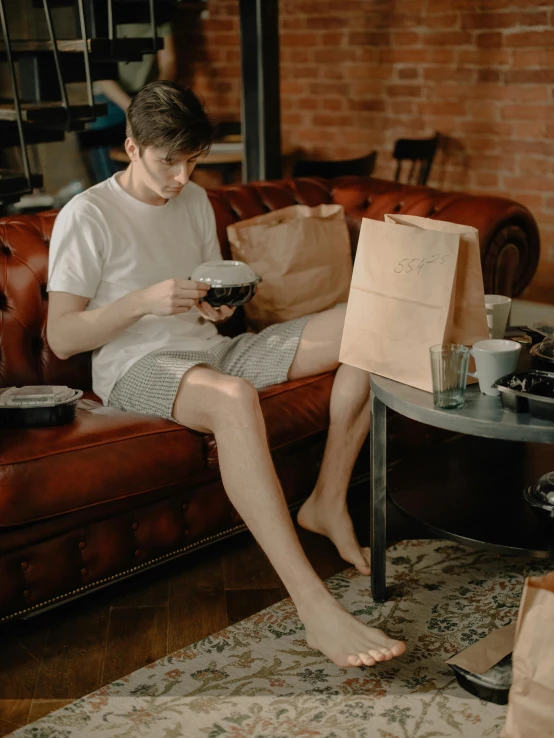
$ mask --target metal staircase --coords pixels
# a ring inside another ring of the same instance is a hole
[[[154,53],[163,47],[163,40],[157,36],[156,0],[134,4],[147,6],[152,33],[150,38],[118,39],[116,32],[117,19],[123,15],[117,8],[118,0],[32,0],[33,12],[42,12],[48,29],[48,39],[12,39],[10,32],[7,10],[9,5],[20,0],[0,0],[0,65],[7,65],[11,87],[11,97],[0,99],[0,148],[18,146],[21,152],[23,172],[0,170],[0,205],[15,202],[23,195],[42,185],[42,175],[31,173],[27,145],[64,139],[65,131],[83,131],[87,123],[106,113],[107,106],[94,103],[93,81],[103,79],[117,79],[117,61],[139,61],[145,54]],[[72,7],[75,15],[76,37],[71,39],[58,39],[52,18],[52,7]],[[72,82],[85,82],[87,102],[76,104],[70,102],[66,86]],[[128,2],[123,3],[128,14],[132,7]]]

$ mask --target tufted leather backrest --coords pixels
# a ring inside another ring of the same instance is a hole
[[[362,216],[381,220],[386,213],[407,213],[475,226],[480,232],[482,259],[486,292],[497,290],[497,268],[502,259],[511,259],[510,288],[514,294],[519,294],[531,279],[539,259],[539,236],[535,220],[526,208],[509,199],[443,192],[425,187],[415,187],[367,177],[342,177],[335,180],[309,178],[226,186],[208,192],[216,217],[218,233],[224,258],[231,258],[226,230],[230,223],[294,204],[313,206],[324,203],[339,203],[344,207],[354,251],[357,240]],[[64,361],[57,359],[46,343],[48,245],[57,211],[48,211],[37,215],[11,216],[0,219],[0,317],[2,329],[0,340],[0,386],[59,383],[86,390],[91,388],[90,353],[81,354]]]

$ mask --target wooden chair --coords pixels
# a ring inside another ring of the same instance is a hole
[[[411,162],[408,177],[405,183],[410,184],[426,185],[432,165],[440,140],[440,135],[438,132],[434,137],[427,139],[398,139],[395,144],[393,152],[393,158],[397,160],[397,164],[395,176],[395,181],[400,181],[402,166],[403,162],[407,161]]]
[[[293,168],[292,175],[294,177],[316,176],[330,179],[346,175],[371,175],[375,167],[378,152],[374,151],[369,154],[361,158],[346,160],[301,160],[296,162]]]

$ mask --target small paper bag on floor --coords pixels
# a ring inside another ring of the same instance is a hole
[[[515,643],[513,654],[513,679],[509,697],[508,716],[500,738],[554,738],[554,572],[541,577],[531,577],[526,580],[518,616]]]
[[[450,342],[469,345],[488,337],[488,332],[478,234],[476,228],[417,216],[386,215],[384,222],[363,218],[350,290],[340,353],[340,361],[430,392],[432,385],[429,349],[432,345]]]

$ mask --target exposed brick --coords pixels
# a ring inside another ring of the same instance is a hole
[[[342,96],[337,96],[335,97],[326,97],[320,98],[319,103],[320,110],[339,111],[346,109],[347,105],[347,100]]]
[[[545,120],[547,119],[554,120],[554,106],[550,105],[505,105],[502,110],[502,118],[509,120],[527,119],[534,120]]]
[[[423,70],[424,79],[435,81],[446,81],[469,82],[475,79],[475,71],[470,68],[461,67],[455,68],[439,66],[434,67],[428,67]]]
[[[350,96],[354,97],[358,96],[375,95],[381,95],[383,91],[382,83],[376,80],[367,80],[363,81],[359,81],[351,83],[350,88]]]
[[[428,50],[428,58],[430,63],[448,65],[454,64],[456,57],[454,48],[433,47]]]
[[[280,53],[286,53],[288,61],[289,61],[293,64],[302,64],[311,63],[314,61],[313,54],[313,50],[302,49],[292,48],[282,49]]]
[[[308,46],[320,46],[321,42],[318,34],[312,33],[293,33],[289,32],[280,36],[280,45],[285,47],[288,46],[300,47],[302,48]]]
[[[415,111],[415,106],[412,101],[402,100],[395,100],[391,102],[390,110],[395,116],[400,115],[412,115]]]
[[[294,99],[297,107],[302,110],[317,110],[319,107],[319,102],[317,98],[311,97],[299,97]]]
[[[297,126],[301,125],[303,121],[303,117],[300,113],[294,112],[281,112],[281,119],[284,125],[291,125]]]
[[[311,30],[344,28],[349,25],[349,18],[342,16],[330,16],[318,17],[313,16],[305,20],[309,21],[309,26]],[[294,20],[299,16],[295,13],[289,20],[294,23]]]
[[[519,168],[519,173],[526,176],[545,176],[553,174],[554,163],[551,160],[543,156],[536,156],[530,155],[526,157],[520,157]]]
[[[511,54],[508,50],[495,48],[494,49],[484,48],[476,48],[472,49],[460,49],[458,52],[458,61],[462,64],[476,65],[486,67],[495,66],[502,66],[510,64],[511,60]]]
[[[340,32],[327,32],[321,34],[321,42],[323,46],[338,46],[344,43],[347,35]]]
[[[549,102],[551,99],[551,91],[545,86],[537,86],[529,87],[524,86],[517,88],[517,99],[523,102]]]
[[[314,53],[314,61],[317,63],[327,63],[336,65],[343,62],[356,61],[357,57],[357,53],[356,49],[351,47],[352,48],[330,49],[317,49]]]
[[[477,82],[497,82],[501,80],[502,76],[501,72],[499,70],[491,69],[477,69]]]
[[[463,31],[449,31],[436,33],[434,32],[422,34],[422,42],[427,45],[436,46],[455,46],[466,45],[472,43],[472,38],[471,34]]]
[[[439,129],[450,142],[438,158],[429,183],[440,187],[511,196],[531,208],[539,224],[544,254],[554,261],[554,195],[547,195],[554,191],[554,8],[544,0],[410,0],[392,4],[376,0],[279,0],[283,144],[288,148],[300,148],[320,158],[354,158],[375,149],[379,152],[377,174],[389,179],[395,173],[391,152],[396,137],[428,136]],[[238,0],[210,0],[210,18],[189,27],[176,27],[180,65],[186,80],[204,94],[210,113],[218,120],[240,116],[240,52]],[[178,17],[190,19],[190,14],[181,12]]]
[[[299,65],[295,67],[294,76],[298,79],[303,79],[310,80],[317,79],[319,76],[320,67],[313,65]]]
[[[476,171],[474,178],[475,185],[478,187],[489,188],[498,188],[499,182],[499,178],[498,174],[489,172],[482,172]]]
[[[348,102],[348,106],[351,110],[360,111],[380,111],[380,112],[385,110],[385,101],[382,99],[350,99]]]
[[[420,113],[424,115],[448,115],[453,117],[460,116],[464,116],[466,113],[466,107],[465,103],[459,102],[455,103],[451,102],[429,102],[420,102],[418,108]]]
[[[523,68],[541,66],[545,66],[545,51],[542,47],[541,49],[514,49],[512,53],[512,66],[518,69]]]
[[[543,120],[526,120],[526,121],[514,123],[513,129],[513,134],[515,138],[537,138],[542,139],[543,137],[548,138],[548,125]]]
[[[550,46],[554,45],[554,30],[546,30],[542,31],[532,31],[509,33],[505,34],[505,44],[508,46],[536,48],[538,46]]]
[[[307,86],[307,90],[309,94],[320,95],[345,95],[345,85],[334,82],[309,82]]]
[[[414,32],[410,32],[399,32],[393,33],[392,40],[392,44],[395,46],[415,46],[419,44],[420,38],[420,34]]]
[[[402,49],[393,48],[389,49],[379,49],[379,61],[382,63],[392,63],[415,64],[424,63],[430,61],[430,56],[427,49]]]
[[[402,80],[411,79],[417,79],[419,76],[419,69],[416,67],[402,67],[397,70],[399,79],[404,79]]]
[[[512,127],[509,123],[499,122],[475,121],[462,121],[460,125],[460,130],[465,133],[472,134],[486,134],[504,136],[509,137],[512,133]]]
[[[527,176],[523,177],[517,177],[503,176],[503,182],[504,186],[509,189],[520,192],[541,192],[545,191],[548,192],[552,187],[552,177],[542,177],[538,176],[532,177]]]
[[[348,44],[355,46],[387,46],[391,44],[391,36],[390,32],[380,32],[358,31],[348,33]]]
[[[498,104],[495,102],[488,102],[484,100],[469,100],[466,105],[466,109],[469,116],[472,120],[477,120],[494,121],[499,119],[499,114],[500,110]]]
[[[554,69],[545,69],[523,69],[508,71],[505,74],[506,81],[511,84],[554,84]]]
[[[305,88],[304,84],[300,82],[292,80],[281,80],[280,85],[280,90],[282,95],[293,95],[300,94],[304,92]]]
[[[488,49],[502,46],[504,37],[502,33],[498,32],[491,32],[489,33],[478,33],[476,39],[476,43],[478,47],[482,47]]]
[[[438,29],[436,28],[447,29],[460,28],[460,15],[453,13],[444,13],[446,14],[427,15],[420,24],[427,28]]]
[[[534,154],[552,157],[554,157],[554,142],[550,142],[546,140],[534,140],[530,141],[526,140],[512,139],[503,143],[503,150],[509,153],[520,154]]]
[[[335,126],[340,127],[349,126],[353,124],[352,116],[348,114],[317,113],[312,116],[312,121],[314,125],[323,127],[328,126],[333,127]]]

